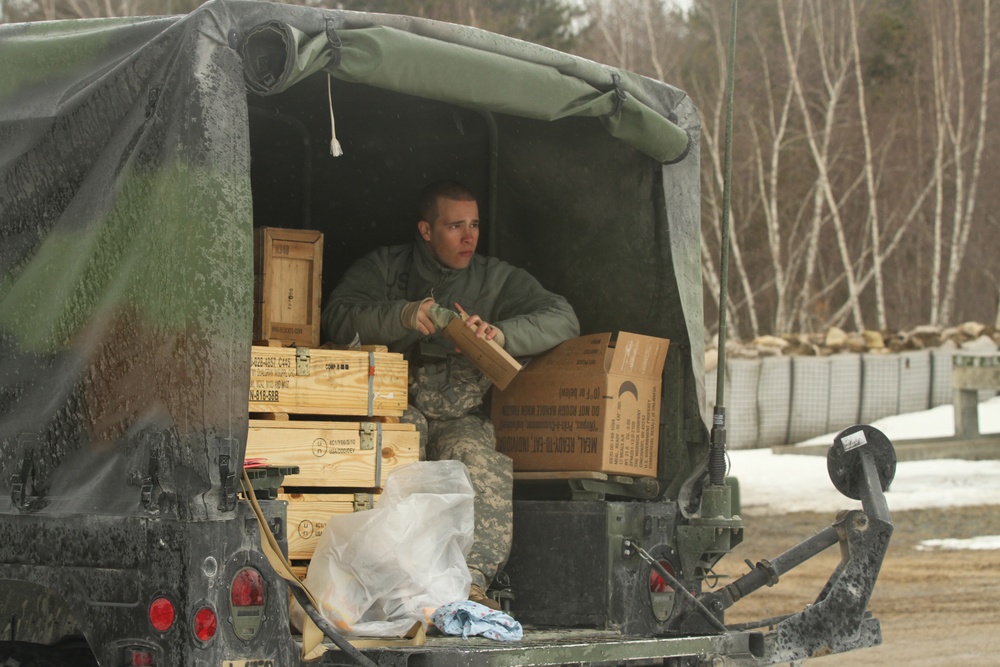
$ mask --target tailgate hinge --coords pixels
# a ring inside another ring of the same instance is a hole
[[[232,469],[231,460],[231,456],[227,454],[220,454],[219,459],[220,480],[221,486],[221,503],[218,508],[220,511],[228,511],[233,510],[236,506],[236,471]]]

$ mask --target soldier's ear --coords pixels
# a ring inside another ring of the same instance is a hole
[[[426,221],[422,220],[418,222],[418,229],[421,236],[425,241],[431,241],[431,225]]]

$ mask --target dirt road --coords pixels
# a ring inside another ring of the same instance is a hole
[[[922,551],[915,548],[922,540],[1000,535],[1000,507],[990,506],[893,513],[894,533],[870,607],[882,624],[884,644],[877,648],[805,661],[816,667],[854,665],[926,667],[943,665],[990,666],[1000,665],[1000,551]],[[774,557],[832,522],[834,515],[798,513],[784,515],[757,515],[744,511],[747,540],[720,563],[719,571],[736,577],[748,571],[743,559],[754,561]],[[782,577],[777,587],[762,590],[737,604],[727,614],[727,624],[794,612],[814,600],[841,557],[835,546]]]

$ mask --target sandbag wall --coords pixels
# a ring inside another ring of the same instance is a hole
[[[728,445],[736,450],[798,443],[819,435],[835,432],[853,424],[870,423],[887,416],[920,411],[952,402],[951,365],[955,349],[932,349],[891,354],[875,353],[847,353],[824,356],[771,356],[752,359],[728,359],[725,387]],[[707,415],[714,410],[717,370],[706,373]],[[980,392],[980,399],[984,400],[996,392]]]

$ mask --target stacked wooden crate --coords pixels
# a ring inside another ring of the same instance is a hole
[[[254,341],[268,341],[273,344],[318,346],[320,339],[320,315],[323,236],[319,231],[262,227],[254,230]]]
[[[302,576],[330,516],[373,508],[389,471],[419,460],[419,435],[412,424],[399,423],[398,418],[406,407],[407,365],[402,356],[379,348],[342,350],[253,346],[252,350],[249,429],[246,454],[247,459],[263,459],[264,465],[295,466],[300,472],[285,477],[279,498],[288,501],[287,519],[289,558]]]
[[[285,476],[276,498],[287,501],[288,557],[301,577],[331,516],[373,508],[389,471],[419,460],[419,435],[412,424],[398,423],[407,402],[407,364],[403,357],[378,346],[349,349],[326,349],[317,347],[319,326],[318,274],[321,266],[322,237],[304,230],[282,230],[270,228],[258,230],[255,237],[258,290],[248,409],[250,416],[246,459],[262,459],[265,466],[298,467],[298,473]]]

